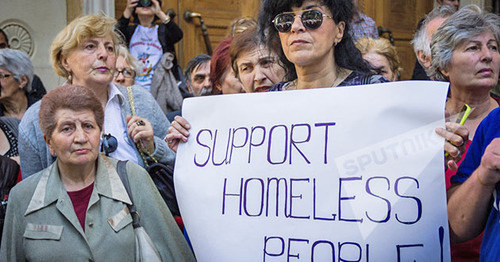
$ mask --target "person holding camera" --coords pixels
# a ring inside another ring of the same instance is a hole
[[[164,53],[169,52],[174,55],[172,72],[177,80],[182,81],[181,76],[175,53],[175,43],[179,42],[183,36],[183,31],[171,19],[176,15],[172,13],[168,14],[164,13],[161,8],[162,0],[127,0],[127,5],[122,16],[118,21],[118,29],[124,36],[131,54],[142,63],[143,68],[137,74],[135,83],[144,87],[150,92],[152,79],[155,69]],[[129,25],[130,17],[134,17],[134,24]],[[162,22],[158,24],[154,23],[158,20]]]

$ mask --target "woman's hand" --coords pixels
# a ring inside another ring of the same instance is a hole
[[[153,5],[152,3],[151,8],[151,9],[153,13],[161,19],[161,14],[164,14],[160,6],[158,1],[156,0],[152,0]]]
[[[133,117],[127,114],[127,132],[129,136],[134,142],[134,143],[138,144],[140,148],[145,152],[153,153],[155,149],[154,140],[154,132],[151,124],[147,119],[136,116]]]
[[[476,173],[481,184],[485,186],[495,186],[500,180],[500,138],[496,138],[490,142],[490,143],[486,148],[481,160],[481,163]]]
[[[127,5],[123,13],[123,16],[128,19],[132,16],[132,13],[134,9],[137,5],[139,0],[127,0]]]
[[[170,127],[169,127],[167,136],[165,137],[165,141],[166,141],[170,149],[171,149],[175,152],[177,152],[177,148],[180,142],[187,142],[189,135],[190,124],[188,123],[186,119],[181,116],[176,116],[172,122]]]
[[[445,160],[448,168],[454,171],[458,169],[457,163],[462,157],[461,153],[465,152],[468,139],[469,132],[466,127],[457,123],[451,122],[445,122],[446,129],[438,128],[435,130],[437,134],[446,139],[446,142],[444,147],[446,154],[445,153],[446,158]]]

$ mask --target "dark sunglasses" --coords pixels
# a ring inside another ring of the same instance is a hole
[[[106,156],[109,156],[109,154],[114,152],[115,151],[116,151],[118,145],[117,140],[115,137],[110,134],[104,134],[102,138],[101,151],[102,152],[104,152]]]
[[[272,22],[278,32],[285,33],[290,31],[295,19],[295,16],[299,16],[304,27],[310,30],[313,30],[318,28],[322,25],[323,17],[333,18],[332,17],[322,13],[321,11],[313,9],[303,10],[302,14],[296,14],[293,12],[286,12],[276,15]]]

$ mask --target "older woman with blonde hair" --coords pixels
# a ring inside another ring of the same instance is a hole
[[[105,156],[99,153],[100,134],[104,125],[104,111],[98,98],[90,88],[71,85],[58,87],[47,94],[42,100],[39,111],[39,123],[46,143],[51,153],[58,156],[57,160],[47,168],[24,180],[11,191],[0,253],[0,260],[5,261],[129,261],[133,259],[135,251],[135,239],[133,218],[135,210],[129,207],[132,203],[141,215],[140,223],[150,237],[154,246],[163,261],[195,261],[194,256],[152,181],[144,169],[131,162],[126,163],[125,172],[117,171],[117,160]],[[120,179],[121,175],[126,176],[130,187],[129,194]]]
[[[169,125],[168,121],[153,97],[143,88],[134,86],[129,88],[111,83],[115,74],[116,50],[121,41],[115,30],[116,19],[110,17],[89,15],[74,20],[63,29],[56,37],[51,46],[51,57],[54,69],[58,75],[67,79],[67,83],[78,85],[91,89],[96,95],[104,110],[105,119],[104,124],[101,150],[110,156],[122,160],[129,160],[142,166],[146,167],[151,159],[148,155],[160,162],[167,164],[172,162],[175,156],[174,152],[170,150],[163,139],[166,135]],[[26,177],[47,167],[57,158],[50,152],[43,139],[43,134],[38,124],[38,118],[39,104],[34,104],[26,113],[19,126],[19,147],[23,177]]]
[[[236,35],[241,33],[250,28],[257,28],[257,23],[254,18],[248,17],[241,17],[233,20],[230,25],[230,29],[228,33],[227,37],[236,36]]]
[[[363,59],[369,63],[373,68],[376,72],[382,75],[391,81],[397,81],[399,77],[401,69],[401,65],[396,48],[386,39],[384,38],[375,39],[367,37],[361,37],[355,44],[357,48],[361,51]]]
[[[114,74],[113,83],[124,86],[130,86],[134,85],[135,81],[135,77],[137,73],[142,70],[142,64],[130,54],[127,47],[121,44],[117,48],[117,56],[115,70]]]

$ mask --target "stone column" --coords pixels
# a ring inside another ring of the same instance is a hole
[[[114,1],[112,0],[83,0],[82,3],[82,15],[96,14],[100,14],[103,13],[109,16],[113,17],[115,16],[115,12]]]

